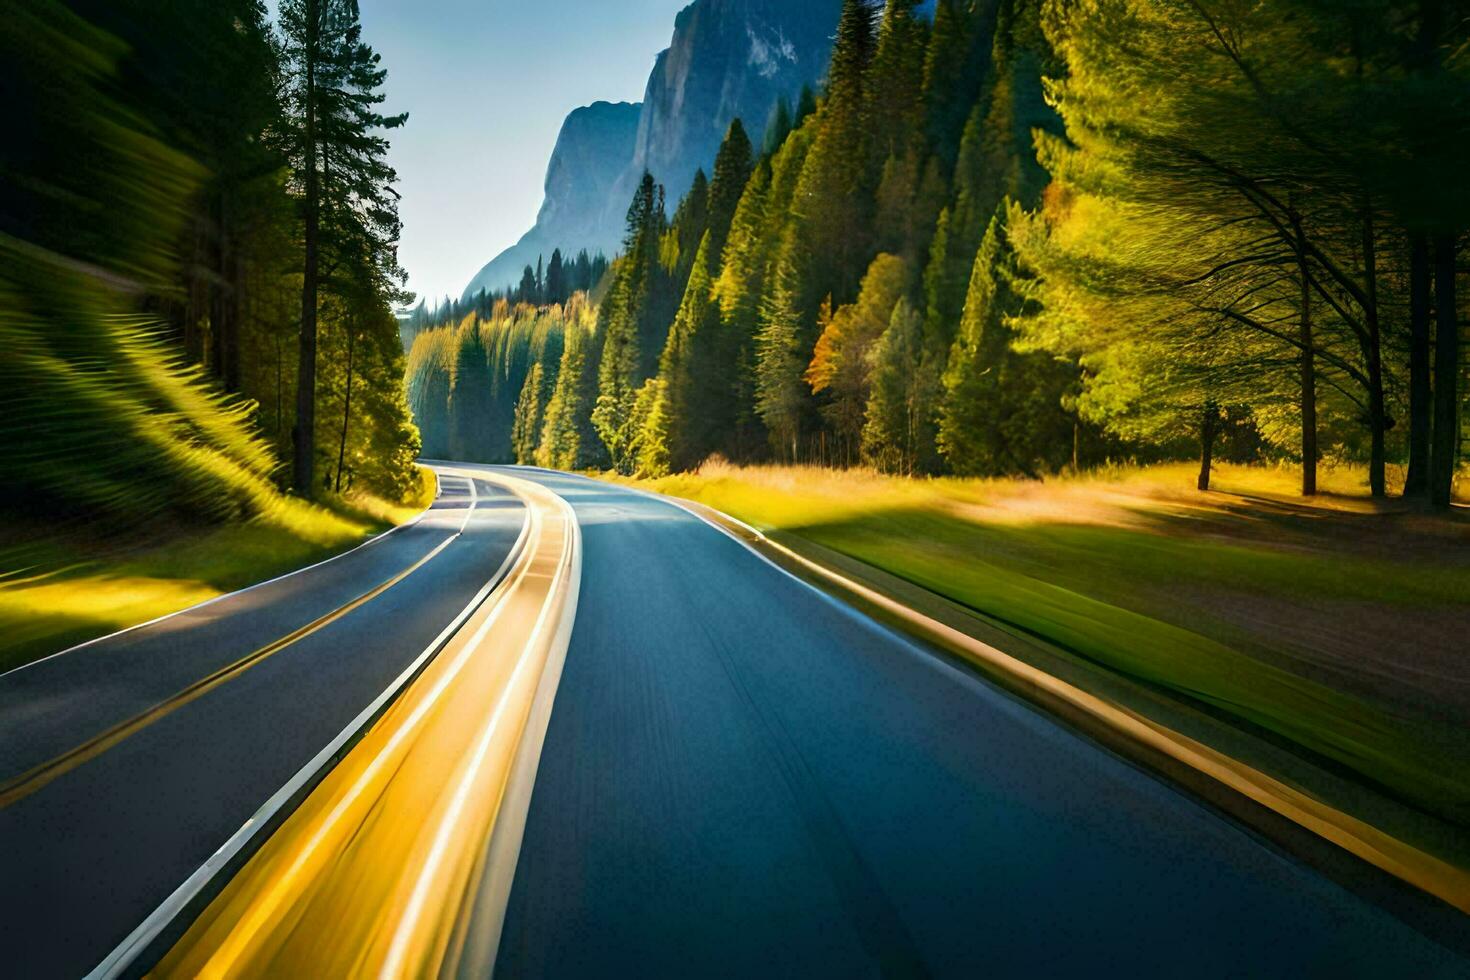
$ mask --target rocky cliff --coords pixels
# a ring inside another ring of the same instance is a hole
[[[612,253],[618,249],[626,207],[645,168],[666,186],[670,209],[687,189],[697,169],[710,167],[729,122],[739,116],[757,147],[778,98],[794,101],[803,85],[816,85],[825,73],[842,0],[695,0],[677,16],[671,46],[657,57],[641,106],[598,104],[569,115],[548,168],[546,198],[535,226],[521,241],[483,268],[466,290],[466,296],[485,288],[500,290],[519,279],[523,267],[559,246],[564,254],[584,248]],[[593,140],[572,122],[593,109],[603,140]]]
[[[686,192],[697,168],[709,169],[730,121],[739,116],[757,147],[778,98],[794,101],[804,85],[815,85],[826,73],[835,27],[841,11],[841,0],[698,0],[678,14],[671,46],[658,56],[646,89],[633,157],[614,189],[604,224],[622,221],[622,213],[645,169],[665,185],[671,206]]]
[[[563,123],[547,169],[543,201],[534,227],[512,246],[482,268],[466,289],[466,297],[484,289],[500,289],[518,281],[525,266],[535,266],[540,255],[549,258],[555,248],[574,255],[580,248],[612,254],[619,238],[600,225],[611,192],[634,149],[641,109],[639,104],[599,102],[573,110]]]

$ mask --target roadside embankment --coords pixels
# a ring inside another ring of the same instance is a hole
[[[1224,468],[1212,493],[1193,491],[1179,468],[1130,469],[1046,482],[898,479],[865,472],[713,464],[698,472],[635,485],[702,504],[752,525],[776,544],[1053,676],[1271,774],[1273,778],[1462,867],[1470,865],[1463,830],[1470,819],[1470,668],[1459,655],[1470,619],[1470,526],[1465,514],[1434,516],[1372,503],[1354,491],[1354,473],[1334,473],[1330,493],[1311,503],[1289,495],[1273,469]]]
[[[145,622],[329,558],[421,513],[433,499],[436,487],[432,472],[421,467],[419,487],[403,503],[392,503],[366,494],[332,498],[317,506],[283,496],[258,515],[244,522],[150,527],[101,539],[89,534],[84,524],[49,536],[34,528],[23,548],[0,548],[0,672],[99,636]],[[25,557],[7,561],[7,553]]]

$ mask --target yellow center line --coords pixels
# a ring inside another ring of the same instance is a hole
[[[95,758],[126,739],[236,677],[275,654],[339,620],[397,585],[438,555],[462,534],[463,526],[412,565],[357,598],[286,635],[213,672],[146,710],[96,735],[64,753],[0,784],[0,810],[34,794],[55,780]]]
[[[210,975],[222,975],[228,971],[226,965],[235,962],[285,901],[292,897],[295,883],[309,867],[315,854],[383,770],[397,759],[396,752],[417,730],[475,652],[475,642],[484,635],[507,606],[492,600],[491,613],[477,631],[474,640],[464,646],[444,673],[410,715],[392,734],[382,751],[372,756],[369,764],[311,833],[283,873],[271,881],[261,896],[234,927],[228,937],[212,955],[203,972]],[[501,595],[516,589],[530,564],[524,561],[513,578],[499,591]],[[538,536],[533,529],[532,541]],[[529,519],[537,521],[533,512]]]
[[[353,976],[441,976],[463,966],[463,936],[470,916],[479,914],[478,885],[488,870],[508,874],[514,867],[486,868],[492,837],[524,818],[519,802],[506,803],[506,788],[550,663],[559,666],[574,615],[579,546],[575,518],[561,498],[536,485],[497,473],[492,478],[520,497],[528,512],[527,538],[513,569],[428,666],[234,875],[154,968],[154,977]],[[482,908],[503,915],[494,897]]]
[[[427,858],[420,867],[409,902],[396,927],[381,976],[394,977],[406,973],[405,962],[423,931],[421,924],[431,892],[442,877],[442,869],[454,835],[463,832],[463,814],[481,776],[487,757],[514,695],[521,690],[530,667],[541,667],[542,661],[530,655],[524,655],[519,658],[509,681],[500,695],[476,744],[472,758],[461,773],[451,806],[442,819]],[[554,604],[546,601],[541,607],[525,645],[528,650],[534,650],[543,634]],[[557,571],[566,568],[566,555],[570,548],[570,537],[563,535],[561,552],[557,556]],[[499,789],[503,791],[504,778],[500,778]]]

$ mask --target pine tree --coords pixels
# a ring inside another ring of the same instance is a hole
[[[799,459],[803,421],[808,409],[808,398],[802,376],[807,365],[806,346],[803,341],[808,331],[804,313],[803,283],[806,271],[805,251],[794,229],[785,235],[772,276],[772,287],[761,311],[761,326],[756,341],[755,387],[756,409],[770,435],[772,447],[782,461],[795,462]]]
[[[545,301],[549,304],[560,304],[565,303],[570,294],[561,251],[558,247],[553,252],[546,271],[545,290]]]
[[[727,433],[735,422],[734,389],[728,376],[733,363],[728,346],[721,343],[719,311],[713,300],[709,256],[714,232],[707,232],[699,248],[683,301],[672,326],[660,360],[659,379],[661,384],[658,429],[645,434],[645,453],[653,450],[651,439],[659,439],[658,456],[664,469],[690,470],[715,448],[721,433]],[[646,457],[641,468],[648,471],[652,457]]]
[[[961,315],[974,257],[990,220],[1007,196],[1028,208],[1036,207],[1047,178],[1033,145],[1033,131],[1060,131],[1060,120],[1042,97],[1042,68],[1053,57],[1039,26],[1039,6],[1029,0],[999,0],[992,34],[985,33],[984,17],[956,27],[943,54],[931,49],[931,71],[947,64],[969,78],[977,62],[988,66],[978,97],[969,103],[958,145],[951,199],[931,242],[925,276],[925,343],[932,356],[943,357],[952,343]],[[931,108],[931,126],[949,127],[956,118],[952,92],[936,90]],[[935,45],[941,44],[941,26],[936,18]],[[982,60],[978,50],[989,50]]]
[[[512,434],[515,462],[521,465],[529,465],[534,462],[545,417],[546,404],[551,386],[547,384],[547,375],[542,362],[538,360],[528,373],[516,405]]]
[[[645,478],[656,478],[668,475],[671,471],[670,444],[670,419],[666,385],[662,377],[648,379],[640,389],[635,402],[631,426],[635,434],[629,453],[636,460],[634,473]]]
[[[448,458],[451,454],[450,447],[448,406],[456,351],[450,348],[450,331],[429,330],[420,333],[415,339],[409,354],[407,365],[410,408],[421,433],[423,453],[430,458]]]
[[[762,310],[769,308],[776,282],[774,272],[785,237],[799,234],[791,212],[818,129],[818,118],[813,115],[794,131],[768,165],[763,161],[757,166],[736,213],[715,293],[720,306],[724,356],[738,366],[734,372],[736,425],[721,451],[735,459],[755,459],[769,451],[772,443],[759,407],[760,363],[758,336],[762,328]],[[808,303],[814,278],[805,266],[800,275],[789,278],[787,302]],[[800,374],[814,339],[805,328],[795,342],[798,353],[795,395],[799,400],[806,397]],[[806,323],[812,312],[798,306],[801,321]]]
[[[878,32],[878,42],[867,85],[869,128],[876,136],[872,165],[880,167],[876,183],[873,224],[873,248],[914,258],[932,233],[932,223],[939,206],[919,196],[926,172],[925,120],[922,90],[928,27],[914,12],[914,0],[887,3]]]
[[[1017,400],[1012,392],[1006,391],[1002,365],[1009,355],[1009,335],[1005,318],[1019,312],[1019,302],[1011,286],[1014,260],[1004,237],[1002,218],[997,214],[992,220],[974,261],[961,323],[943,378],[944,393],[940,413],[938,444],[953,471],[967,475],[1003,475],[1016,472],[1037,476],[1028,440],[1016,439],[1016,421],[1007,413]]]
[[[946,207],[940,213],[930,245],[928,258],[923,277],[923,288],[925,303],[925,330],[926,346],[932,350],[948,351],[963,308],[963,294],[957,286],[961,265],[960,257],[967,254],[963,240],[951,247],[952,211]]]
[[[697,170],[689,191],[676,209],[661,242],[660,263],[669,280],[670,290],[681,296],[694,260],[695,252],[708,227],[709,182],[702,168]]]
[[[710,238],[707,256],[710,266],[707,270],[712,277],[719,271],[716,265],[721,258],[733,219],[751,175],[753,164],[751,143],[739,118],[731,121],[717,155],[708,191],[708,227]]]
[[[395,175],[385,161],[387,142],[380,132],[402,125],[407,115],[385,117],[376,110],[384,98],[380,91],[386,76],[378,55],[362,42],[356,0],[284,0],[280,9],[284,59],[291,76],[291,125],[286,134],[289,153],[296,163],[303,188],[304,255],[293,472],[294,490],[309,497],[315,493],[318,318],[318,291],[322,283],[321,255],[324,245],[349,255],[365,256],[389,287],[403,278],[393,250],[398,236],[396,197],[391,188]]]
[[[933,439],[927,432],[933,412],[937,383],[932,364],[926,364],[923,347],[922,316],[905,297],[895,305],[889,323],[865,357],[871,374],[871,396],[866,406],[862,438],[863,457],[881,471],[912,475],[921,468],[922,454]]]
[[[990,75],[976,112],[983,106],[984,117],[975,117],[967,125],[965,137],[971,144],[956,176],[971,179],[958,189],[957,198],[964,198],[976,224],[983,225],[1005,197],[1034,209],[1048,178],[1035,153],[1034,135],[1038,130],[1059,136],[1062,128],[1060,118],[1047,102],[1041,78],[1056,59],[1040,25],[1040,6],[1031,0],[1005,0],[1000,4],[993,48]]]
[[[451,451],[455,459],[476,462],[493,462],[489,447],[494,432],[494,421],[492,417],[492,393],[493,377],[483,336],[477,322],[469,317],[459,329],[459,342],[449,403],[452,426]]]
[[[582,249],[578,254],[575,264],[575,271],[572,278],[572,291],[586,291],[591,289],[595,284],[591,261],[586,250]]]
[[[653,372],[664,340],[661,336],[651,358],[646,353],[652,325],[659,321],[656,299],[662,283],[658,249],[665,228],[661,193],[650,174],[645,173],[629,210],[623,256],[619,261],[612,286],[599,311],[602,350],[598,365],[598,395],[590,420],[617,470],[630,472],[634,461],[629,452],[634,432],[631,428],[638,389]]]
[[[528,263],[523,269],[523,273],[515,293],[516,302],[535,305],[538,301],[538,290],[536,272]]]
[[[719,305],[725,331],[754,337],[759,299],[762,291],[765,256],[762,249],[762,230],[766,221],[766,203],[771,177],[770,165],[763,160],[756,168],[746,185],[733,218],[714,287],[714,294]]]
[[[784,97],[778,98],[764,132],[762,148],[762,156],[771,157],[779,148],[793,129],[794,121],[791,107]]]
[[[804,164],[794,201],[795,220],[800,222],[811,262],[808,295],[819,296],[831,293],[838,302],[848,302],[856,293],[859,280],[870,256],[872,198],[877,176],[873,161],[874,136],[868,125],[868,71],[876,48],[875,9],[864,0],[845,0],[835,39],[825,98],[815,118],[815,138]]]
[[[128,94],[131,111],[148,120],[157,133],[205,167],[207,175],[190,201],[191,225],[180,274],[183,300],[165,311],[177,341],[192,362],[203,364],[226,391],[242,393],[248,376],[243,352],[248,346],[247,295],[260,292],[253,279],[283,269],[291,250],[278,247],[289,234],[288,200],[280,176],[286,164],[274,139],[261,138],[284,128],[280,52],[263,6],[256,0],[174,0],[166,5],[147,0],[65,4],[130,49],[119,65],[114,85]],[[23,179],[12,171],[7,180]]]
[[[810,85],[803,85],[798,98],[792,118],[793,131],[801,127],[806,121],[811,116],[817,111],[817,96]]]
[[[759,304],[764,285],[766,259],[761,234],[766,221],[766,206],[771,176],[770,163],[760,160],[746,185],[736,209],[712,293],[718,312],[720,359],[725,366],[721,385],[733,408],[733,427],[720,435],[717,448],[733,459],[747,459],[767,444],[755,407],[755,340],[759,324]]]
[[[548,401],[536,454],[536,465],[549,468],[576,470],[601,464],[604,459],[596,434],[591,428],[590,415],[597,393],[597,336],[577,319],[568,320],[563,347],[551,395]]]
[[[583,410],[578,381],[584,373],[587,360],[587,340],[579,331],[572,331],[567,338],[555,384],[545,412],[542,431],[536,453],[536,463],[544,468],[577,469],[583,458],[579,417]]]
[[[939,413],[939,447],[953,472],[980,476],[1039,475],[1046,470],[1060,469],[1069,457],[1077,420],[1062,407],[1078,378],[1077,368],[1046,353],[1020,353],[1014,349],[1011,320],[1023,311],[1025,301],[1016,288],[1018,272],[1004,212],[1000,210],[986,229],[964,304],[964,315],[944,377],[944,396]]]
[[[976,36],[981,25],[973,24],[961,8],[961,0],[937,0],[929,42],[925,55],[923,95],[925,105],[927,142],[948,171],[955,164],[961,132],[975,99],[977,80],[970,78]]]
[[[922,129],[924,120],[923,93],[925,59],[928,41],[928,27],[914,12],[919,0],[887,0],[878,30],[876,48],[865,86],[868,105],[869,129],[876,136],[875,159],[881,161],[916,151],[915,138]]]

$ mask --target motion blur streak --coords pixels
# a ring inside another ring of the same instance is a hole
[[[571,509],[552,492],[529,482],[495,475],[528,506],[530,526],[525,548],[505,580],[418,679],[209,906],[154,971],[160,976],[260,976],[423,975],[455,971],[464,950],[464,921],[474,910],[497,822],[524,820],[524,813],[505,813],[502,801],[543,675],[564,656],[575,605],[579,534]]]
[[[475,506],[472,502],[459,532],[445,540],[413,564],[364,594],[281,638],[216,671],[149,709],[105,731],[58,757],[0,784],[0,808],[6,807],[35,793],[56,779],[91,760],[142,729],[194,701],[286,648],[332,624],[391,589],[440,554],[461,535]]]

